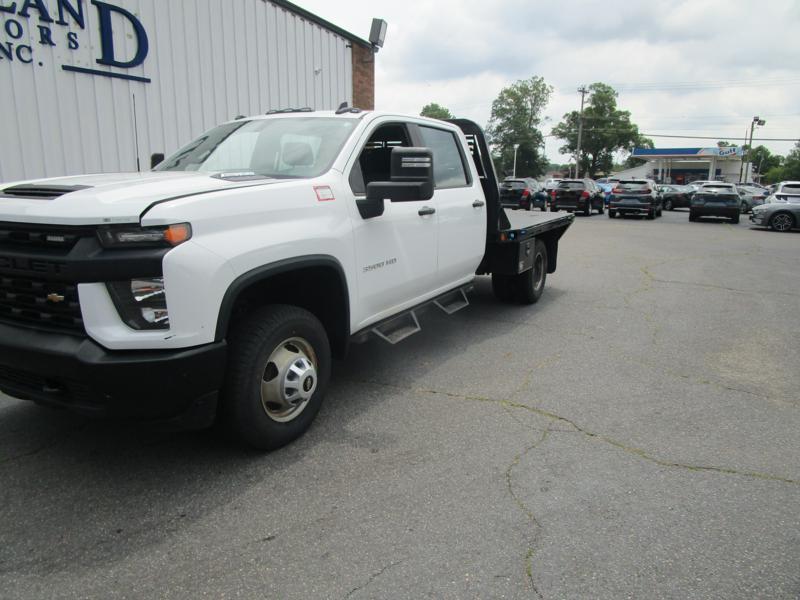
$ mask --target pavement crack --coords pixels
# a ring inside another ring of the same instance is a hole
[[[534,542],[535,544],[535,533],[543,527],[532,510],[514,490],[513,474],[514,470],[520,463],[523,458],[534,449],[540,446],[546,441],[550,431],[548,429],[543,431],[542,435],[532,444],[527,447],[515,457],[507,468],[505,474],[506,482],[506,486],[510,496],[518,508],[525,516],[531,525],[534,533],[524,558],[525,572],[529,585],[538,598],[543,599],[543,595],[536,585],[533,575],[533,557],[535,553]]]
[[[790,292],[755,290],[748,290],[719,285],[707,283],[685,281],[671,280],[652,278],[653,282],[675,285],[679,285],[726,291],[735,293],[757,295],[761,296],[766,295],[771,295],[795,297],[800,297],[800,294]]]
[[[382,575],[387,571],[405,562],[405,559],[396,561],[384,566],[379,570],[370,575],[367,581],[360,585],[350,590],[345,597],[345,599],[349,598],[355,594],[369,586],[373,581]]]
[[[439,395],[455,399],[486,403],[528,411],[535,414],[570,426],[585,436],[605,443],[634,456],[663,467],[673,468],[696,472],[711,472],[728,475],[732,475],[767,481],[774,481],[794,485],[800,485],[800,480],[780,476],[767,473],[710,465],[693,465],[662,459],[652,455],[645,450],[622,442],[613,438],[578,425],[575,421],[552,412],[541,408],[510,400],[467,395],[431,389],[421,389],[367,380],[358,382],[424,394]]]

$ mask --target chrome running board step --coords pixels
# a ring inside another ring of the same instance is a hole
[[[464,287],[459,289],[444,295],[434,300],[434,304],[449,316],[469,305],[469,301]]]
[[[385,341],[393,345],[422,330],[421,329],[415,311],[412,310],[399,316],[372,329],[372,332]]]

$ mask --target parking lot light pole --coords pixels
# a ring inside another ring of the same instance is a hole
[[[751,123],[750,134],[750,139],[747,152],[746,159],[746,163],[743,183],[747,183],[750,172],[750,157],[752,150],[754,131],[755,126],[764,126],[767,121],[760,119],[760,116],[754,116]]]
[[[517,152],[520,145],[521,144],[517,143],[513,145],[514,149],[514,155],[513,168],[512,177],[516,179],[516,172]]]

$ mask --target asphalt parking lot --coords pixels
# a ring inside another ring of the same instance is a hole
[[[541,301],[533,307],[502,305],[493,299],[488,280],[479,279],[470,307],[450,317],[430,311],[422,317],[423,331],[394,348],[376,340],[354,348],[349,359],[336,365],[327,401],[310,432],[295,444],[266,456],[240,450],[213,432],[172,434],[151,432],[129,425],[96,423],[0,396],[0,597],[9,598],[230,598],[800,598],[800,233],[780,234],[717,222],[688,223],[688,213],[677,211],[654,221],[580,216],[562,241],[559,267]]]

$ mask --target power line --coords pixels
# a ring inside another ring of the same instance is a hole
[[[660,134],[639,132],[639,136],[667,138],[688,139],[724,140],[747,141],[748,138],[742,137],[725,135],[709,136],[694,136],[667,134]],[[766,141],[795,142],[800,141],[800,138],[768,138],[761,137],[757,138],[753,138],[753,141]],[[626,132],[629,130],[601,129],[585,129],[584,132],[605,133],[613,133]],[[542,137],[559,137],[553,134],[547,134]]]

